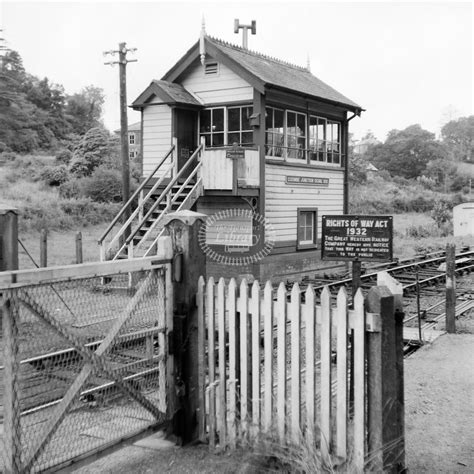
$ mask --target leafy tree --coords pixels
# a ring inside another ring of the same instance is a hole
[[[73,132],[82,135],[90,129],[101,125],[102,110],[105,99],[103,89],[90,85],[81,90],[80,92],[68,97],[65,111],[67,119],[71,126]]]
[[[436,159],[429,162],[426,167],[425,174],[426,176],[435,180],[436,184],[441,185],[447,186],[447,183],[456,177],[457,171],[457,167],[453,162],[448,159]]]
[[[83,177],[88,176],[100,165],[113,161],[113,154],[114,148],[111,144],[111,139],[109,133],[103,127],[96,127],[87,131],[74,151],[72,159],[70,163],[70,171],[78,177]]]
[[[445,143],[450,147],[456,160],[463,161],[474,162],[474,116],[472,115],[468,117],[463,117],[456,120],[452,120],[442,127],[441,134],[444,143]]]
[[[435,140],[435,135],[427,130],[422,129],[420,125],[412,125],[403,130],[394,130],[390,131],[385,143],[372,146],[367,151],[366,158],[380,169],[385,169],[395,176],[400,176],[409,179],[415,178],[421,175],[425,170],[428,162],[434,160],[441,159],[447,156],[447,150],[441,143]]]

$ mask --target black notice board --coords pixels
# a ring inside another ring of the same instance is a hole
[[[393,256],[393,216],[347,215],[322,215],[322,259],[349,261],[357,260],[364,261],[391,261]]]

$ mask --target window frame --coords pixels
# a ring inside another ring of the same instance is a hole
[[[135,145],[136,134],[134,132],[130,132],[132,133],[129,133],[129,145]]]
[[[265,154],[266,158],[294,164],[303,164],[311,166],[327,166],[340,168],[344,166],[344,156],[342,146],[342,128],[343,122],[318,115],[309,111],[305,113],[297,110],[270,105],[266,107],[265,136]],[[295,114],[296,128],[298,123],[298,116],[304,117],[305,125],[304,135],[298,135],[290,132],[288,125],[288,114]],[[281,134],[270,130],[275,130],[275,111],[283,112],[283,144],[275,144],[275,136],[280,136]],[[297,142],[303,138],[305,148],[301,150],[296,146],[291,146],[291,141]],[[290,153],[296,149],[300,157],[291,157]],[[271,116],[271,126],[267,128],[269,115]],[[333,137],[334,129],[337,129],[337,138]],[[281,147],[281,153],[275,150]],[[321,130],[322,136],[318,136]],[[312,124],[313,119],[316,123]]]
[[[317,224],[318,214],[318,208],[312,207],[298,207],[297,210],[296,233],[297,235],[296,243],[297,250],[302,250],[317,249],[317,232],[318,228]],[[301,240],[300,227],[302,220],[302,216],[307,213],[313,214],[313,238],[312,242],[306,241]]]
[[[210,137],[210,144],[206,144],[206,148],[217,148],[226,146],[227,134],[226,132],[227,128],[227,115],[226,111],[227,107],[223,106],[218,106],[201,109],[199,116],[199,135],[200,141],[203,136],[205,137],[208,136]],[[212,130],[213,124],[214,114],[214,110],[223,110],[223,129],[215,132]],[[211,130],[208,132],[203,132],[201,129],[202,122],[201,119],[201,113],[209,110],[210,114],[210,126]],[[222,145],[213,145],[213,135],[217,135],[222,133],[223,137],[223,141]]]
[[[240,141],[239,146],[246,148],[250,148],[254,147],[253,138],[253,129],[243,130],[229,131],[228,122],[228,109],[240,109],[239,119],[240,127],[242,127],[242,108],[250,108],[253,114],[253,104],[240,104],[238,105],[232,105],[228,106],[224,105],[219,105],[212,107],[206,107],[200,110],[199,114],[198,133],[200,142],[202,137],[210,136],[209,140],[210,144],[206,144],[206,148],[221,148],[231,146],[228,141],[228,137],[229,133],[239,133]],[[212,130],[208,132],[203,132],[201,129],[202,120],[201,119],[201,113],[207,111],[211,111],[211,129],[213,124],[213,114],[215,109],[219,109],[223,110],[223,131],[212,132]],[[252,132],[252,143],[243,145],[241,141],[242,139],[242,133],[247,133]],[[213,134],[223,134],[223,141],[222,145],[212,145],[213,139]]]
[[[243,109],[250,109],[250,116],[253,112],[253,105],[237,105],[235,106],[230,106],[226,107],[226,136],[225,143],[229,146],[233,146],[234,142],[231,143],[229,140],[229,134],[239,134],[239,140],[237,145],[241,147],[250,147],[254,145],[253,140],[253,131],[249,121],[249,129],[243,129]],[[239,109],[239,130],[229,130],[229,110]],[[242,139],[242,135],[245,133],[252,133],[252,142],[243,144]]]

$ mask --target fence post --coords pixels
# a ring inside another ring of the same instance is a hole
[[[47,267],[47,233],[46,229],[41,229],[40,236],[40,267]]]
[[[16,208],[7,207],[0,205],[0,271],[14,270],[18,270],[18,212]]]
[[[83,262],[83,255],[82,238],[82,234],[81,232],[77,232],[75,240],[76,248],[76,264],[82,264]]]
[[[380,314],[381,332],[369,332],[367,344],[368,378],[368,451],[372,469],[376,472],[399,473],[405,470],[404,436],[403,355],[403,314],[399,310],[395,311],[395,298],[386,286],[378,286],[370,289],[366,299],[366,311]]]
[[[199,437],[197,420],[200,415],[198,411],[199,407],[198,320],[198,309],[196,305],[196,297],[199,277],[205,273],[205,256],[199,244],[198,233],[206,215],[190,211],[180,211],[166,215],[165,224],[172,241],[173,251],[173,274],[174,296],[173,312],[174,316],[173,339],[172,343],[175,360],[175,379],[177,399],[177,409],[174,415],[173,424],[174,435],[180,436],[183,442],[191,442]]]
[[[18,263],[18,222],[17,209],[0,205],[0,271],[16,270],[19,268]],[[2,330],[2,317],[0,317],[0,334]]]
[[[4,451],[5,473],[19,473],[21,469],[21,455],[18,389],[18,375],[19,371],[18,352],[18,325],[17,316],[9,293],[0,294],[0,331],[3,335],[4,365],[3,389],[4,443]],[[18,270],[18,213],[17,209],[0,205],[0,271]]]
[[[455,263],[455,244],[447,244],[446,249],[446,329],[448,333],[455,333],[456,331],[455,315],[456,299]]]

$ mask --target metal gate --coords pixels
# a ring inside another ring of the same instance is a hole
[[[0,301],[3,313],[0,362],[0,456],[0,472],[35,472],[65,465],[76,458],[102,449],[151,427],[161,425],[169,418],[170,408],[168,402],[171,385],[172,360],[168,357],[167,336],[172,329],[172,291],[169,260],[144,259],[0,273]]]

